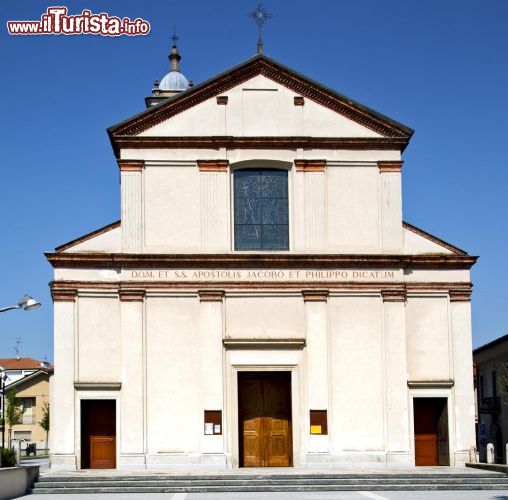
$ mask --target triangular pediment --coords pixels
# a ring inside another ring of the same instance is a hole
[[[200,123],[199,115],[209,106],[217,106],[216,97],[231,93],[231,100],[227,106],[238,104],[245,112],[246,107],[260,115],[264,106],[267,110],[273,108],[272,103],[276,102],[275,94],[281,96],[285,93],[295,97],[303,97],[309,118],[305,120],[307,130],[303,129],[289,134],[282,124],[275,123],[280,128],[273,128],[272,133],[261,134],[243,126],[243,135],[262,135],[330,137],[353,137],[377,139],[394,139],[407,143],[413,132],[411,129],[344,96],[296,72],[265,56],[260,54],[231,69],[212,78],[108,129],[109,133],[116,150],[115,139],[128,136],[151,136],[155,137],[165,135],[177,136],[194,135],[237,135],[227,131],[223,134],[211,133],[202,128],[199,132],[189,133],[189,130],[196,130],[194,121]],[[285,99],[283,106],[296,106],[292,99]],[[190,120],[174,118],[185,113]],[[187,113],[192,109],[196,111],[194,119]],[[164,126],[160,124],[173,120],[174,125]],[[244,95],[241,104],[235,96]],[[314,118],[316,129],[310,129]],[[266,130],[261,121],[260,129]],[[274,121],[265,120],[273,126]],[[319,134],[320,129],[328,132]],[[283,101],[280,96],[278,103]]]

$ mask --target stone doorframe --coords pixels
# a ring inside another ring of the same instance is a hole
[[[226,399],[226,429],[227,437],[226,441],[228,461],[233,468],[239,468],[239,436],[238,421],[239,417],[238,406],[238,372],[243,371],[258,372],[272,372],[283,371],[291,373],[291,397],[293,468],[301,467],[301,435],[302,431],[300,423],[302,419],[301,410],[302,390],[300,367],[301,361],[300,352],[290,351],[252,351],[226,351],[225,395]]]

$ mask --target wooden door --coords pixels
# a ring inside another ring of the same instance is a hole
[[[90,436],[90,469],[106,469],[115,468],[116,464],[115,463],[116,438],[109,436]]]
[[[413,399],[414,417],[415,451],[415,465],[423,466],[449,465],[448,438],[448,430],[447,407],[446,398],[417,398]]]
[[[81,468],[104,469],[116,468],[116,402],[113,400],[81,400]]]
[[[290,372],[247,372],[239,374],[239,403],[240,465],[246,467],[282,467],[291,465],[292,461],[291,440],[292,442],[291,420]]]

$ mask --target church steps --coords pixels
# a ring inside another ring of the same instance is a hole
[[[42,476],[30,492],[39,494],[122,493],[162,493],[235,492],[243,492],[322,491],[399,491],[422,490],[508,490],[508,477],[503,474],[490,473],[458,474],[406,474],[402,473],[358,474],[342,474],[304,474],[260,475],[236,474],[188,476],[156,475],[90,476],[79,477],[75,475],[63,476]]]

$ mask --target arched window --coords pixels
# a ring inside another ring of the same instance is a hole
[[[242,169],[234,172],[234,232],[235,250],[289,250],[288,214],[288,174],[287,170],[267,169]]]

